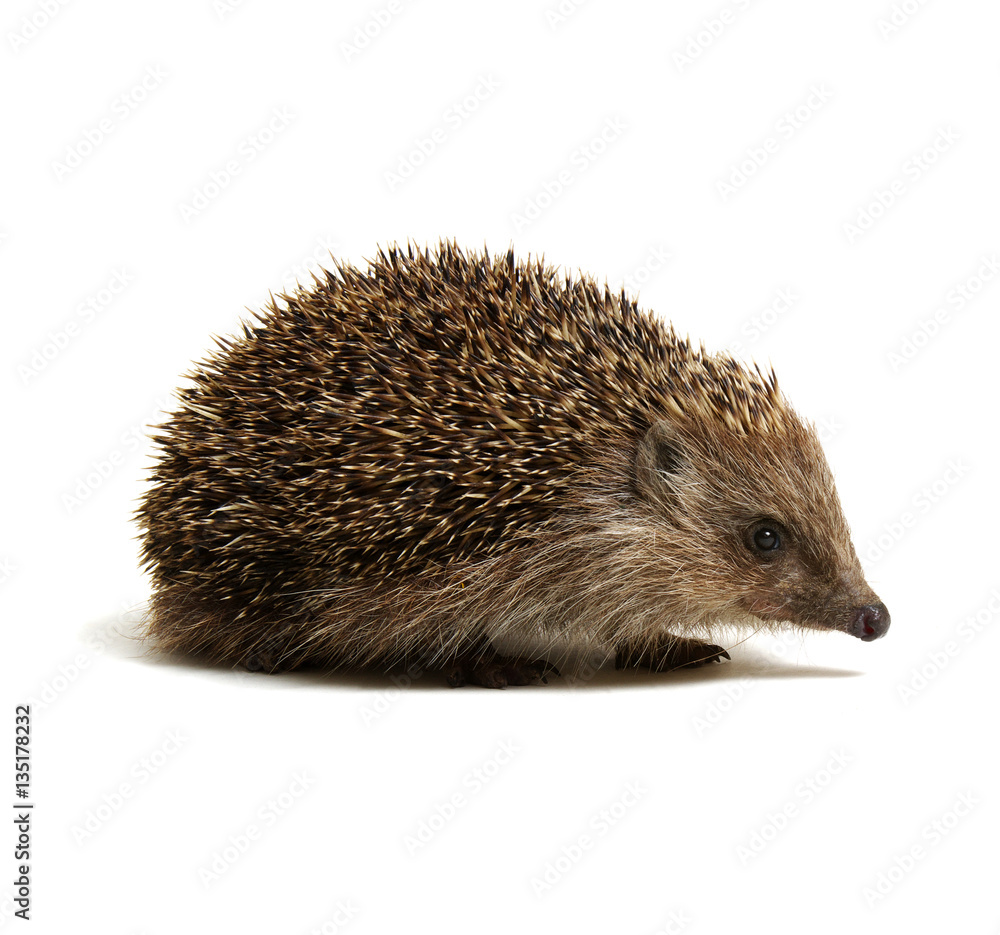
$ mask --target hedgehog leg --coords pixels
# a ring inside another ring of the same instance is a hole
[[[681,668],[692,668],[731,658],[728,652],[722,647],[699,640],[667,634],[655,640],[620,644],[616,649],[615,669],[646,667],[656,671],[665,671]]]
[[[544,660],[530,660],[522,658],[496,656],[484,658],[482,655],[459,657],[449,665],[445,667],[444,672],[447,682],[452,688],[470,684],[480,685],[484,687],[502,689],[508,686],[546,683],[548,674],[560,674],[556,668]]]

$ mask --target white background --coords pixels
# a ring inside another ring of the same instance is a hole
[[[4,134],[0,212],[6,449],[0,541],[5,717],[12,733],[14,703],[33,702],[32,930],[38,932],[657,932],[997,932],[997,708],[996,381],[1000,182],[998,6],[985,0],[946,2],[563,3],[394,0],[393,4],[190,0],[171,4],[18,2],[4,6],[0,59]],[[774,365],[786,394],[820,426],[868,577],[893,613],[890,634],[873,644],[817,633],[743,643],[725,666],[660,677],[603,673],[588,681],[502,691],[449,690],[432,674],[403,691],[381,676],[257,676],[146,659],[126,634],[147,594],[130,517],[147,461],[143,436],[187,368],[245,315],[334,254],[357,264],[390,242],[440,238],[545,258],[640,292],[640,302],[697,339]],[[13,893],[12,825],[5,821],[1,880]],[[0,927],[20,928],[4,895]],[[10,760],[0,801],[15,802]]]

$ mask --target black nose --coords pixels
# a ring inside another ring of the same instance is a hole
[[[882,637],[888,630],[890,623],[890,615],[884,604],[880,603],[861,606],[854,611],[851,621],[849,632],[864,641],[871,641]]]

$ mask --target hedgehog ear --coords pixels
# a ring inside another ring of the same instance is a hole
[[[660,420],[652,425],[639,442],[635,460],[635,485],[638,494],[646,500],[669,502],[675,499],[677,492],[676,483],[677,477],[685,462],[680,436],[675,427],[667,420]]]

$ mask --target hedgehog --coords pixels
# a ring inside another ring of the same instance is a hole
[[[175,413],[153,431],[157,458],[137,512],[143,563],[153,582],[145,635],[160,650],[256,671],[411,666],[440,673],[449,684],[499,688],[545,681],[557,671],[546,649],[564,640],[602,649],[617,667],[663,671],[730,659],[719,634],[782,627],[840,631],[869,642],[886,634],[890,613],[866,582],[816,430],[793,411],[771,370],[696,348],[671,326],[587,275],[562,274],[539,258],[468,251],[444,240],[434,250],[408,244],[379,250],[363,271],[343,261],[256,313],[189,374]],[[500,648],[513,640],[536,650],[512,653]]]

